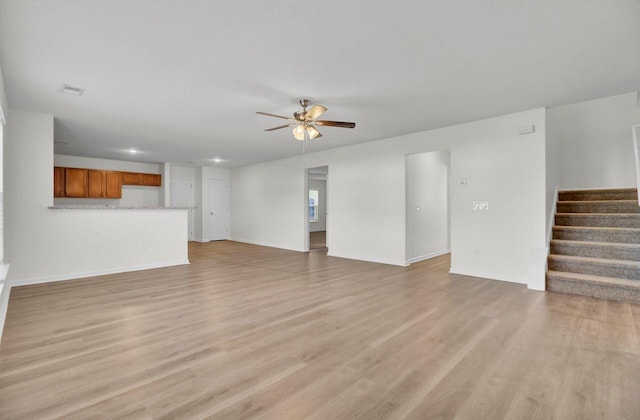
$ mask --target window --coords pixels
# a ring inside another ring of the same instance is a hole
[[[318,222],[318,190],[310,189],[309,192],[309,222]]]

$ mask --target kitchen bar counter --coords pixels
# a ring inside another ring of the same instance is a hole
[[[80,205],[57,205],[53,206],[49,206],[48,209],[59,210],[189,210],[190,207],[138,207],[114,206],[94,206],[88,205],[84,206]]]

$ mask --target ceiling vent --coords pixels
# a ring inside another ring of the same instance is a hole
[[[59,90],[63,93],[78,96],[82,96],[84,92],[84,90],[85,89],[66,84],[62,84],[61,90]]]

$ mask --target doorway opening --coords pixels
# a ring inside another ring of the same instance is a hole
[[[305,206],[306,214],[306,229],[308,249],[311,252],[328,252],[327,229],[327,195],[328,166],[321,167],[311,168],[307,169],[306,196],[307,206]]]
[[[406,263],[409,264],[438,256],[450,252],[449,180],[450,152],[446,151],[435,151],[408,155],[405,158],[406,182],[406,201],[405,205],[406,217]]]
[[[229,237],[230,215],[229,206],[230,208],[230,201],[229,184],[228,180],[211,178],[209,181],[209,241],[227,240]]]

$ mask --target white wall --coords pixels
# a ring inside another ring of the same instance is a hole
[[[537,271],[538,278],[530,279],[530,257],[546,249],[545,220],[545,126],[544,109],[456,126],[455,130],[468,139],[453,145],[451,149],[451,228],[452,272],[527,283],[532,287],[532,281],[544,284],[544,270]],[[536,133],[520,136],[516,135],[516,127],[535,125]],[[474,211],[471,204],[476,201],[489,203],[489,211]],[[535,262],[543,268],[545,263],[542,259]],[[466,179],[468,184],[461,184],[460,179]]]
[[[326,231],[326,181],[324,180],[309,179],[308,184],[308,188],[309,190],[313,189],[318,191],[318,218],[317,222],[309,222],[309,231],[312,232]]]
[[[2,117],[8,110],[9,109],[4,82],[2,71],[1,67],[0,70],[0,125],[3,117]]]
[[[54,205],[109,205],[125,207],[154,207],[161,206],[161,187],[154,187],[132,186],[124,185],[122,188],[122,195],[121,199],[64,198],[58,197],[54,198]],[[71,167],[147,173],[152,173],[157,174],[161,173],[161,165],[148,163],[104,159],[73,156],[56,154],[54,157],[54,166]],[[167,181],[162,178],[163,185]]]
[[[160,207],[170,207],[170,192],[171,168],[171,164],[167,162],[159,164],[160,172],[162,179],[162,184],[159,190],[159,196],[158,194],[159,203],[158,203]]]
[[[306,177],[304,162],[297,157],[238,168],[231,171],[231,239],[238,241],[295,250],[303,251],[306,217],[304,213],[306,194],[304,178]]]
[[[177,179],[195,181],[195,167],[191,167],[183,166],[176,164],[171,164],[171,179]]]
[[[329,164],[331,185],[328,191],[328,246],[331,255],[356,259],[400,265],[405,265],[405,155],[430,151],[451,150],[451,232],[452,270],[456,272],[524,283],[528,282],[530,251],[545,246],[545,109],[529,111],[428,131],[254,165],[232,170],[232,238],[236,240],[303,251],[304,247],[305,169]],[[480,213],[472,211],[472,201],[490,201],[490,211]],[[536,133],[518,137],[516,129],[526,125],[536,125]],[[465,186],[456,182],[461,178],[468,178]]]
[[[110,272],[118,272],[146,268],[187,263],[186,210],[57,210],[47,209],[53,202],[53,119],[51,115],[14,110],[10,110],[5,135],[5,174],[6,260],[12,264],[8,279],[10,285],[87,276]]]
[[[439,151],[407,155],[406,160],[406,256],[407,262],[413,262],[449,252],[449,226],[448,197],[449,181],[448,176],[450,160],[450,155],[448,151]]]
[[[547,146],[556,156],[554,160],[549,159],[547,172],[554,175],[549,181],[555,181],[562,189],[588,188],[635,187],[635,166],[631,127],[640,123],[640,109],[637,104],[636,92],[547,109]],[[547,185],[548,190],[555,189],[555,185]]]
[[[5,320],[9,294],[9,288],[5,286],[5,282],[9,266],[4,263],[4,227],[3,206],[2,202],[4,181],[3,178],[3,134],[5,118],[4,116],[8,109],[8,105],[2,72],[0,67],[0,340],[1,338]]]

